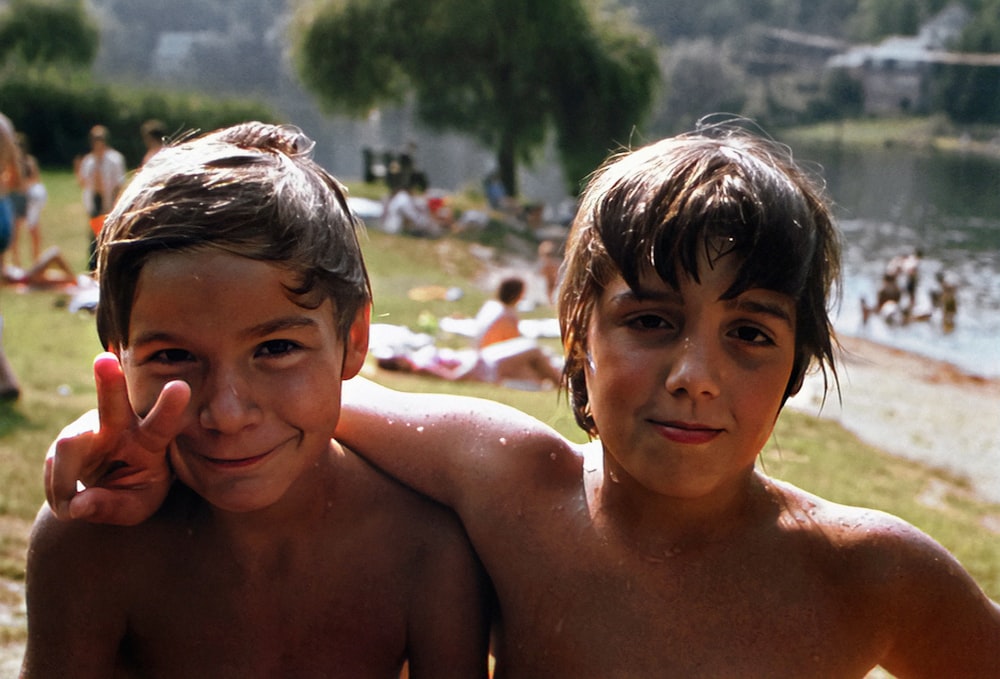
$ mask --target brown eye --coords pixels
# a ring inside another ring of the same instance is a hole
[[[299,348],[299,344],[290,340],[279,339],[268,341],[262,344],[257,351],[257,356],[274,357],[283,356],[288,354]]]
[[[194,359],[191,353],[182,349],[172,348],[174,349],[165,349],[158,351],[151,356],[151,361],[162,363],[178,363]]]
[[[742,341],[754,344],[773,344],[773,340],[764,332],[759,328],[755,326],[747,326],[737,327],[732,333],[733,336]]]

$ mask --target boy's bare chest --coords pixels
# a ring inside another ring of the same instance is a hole
[[[160,676],[209,677],[321,677],[338,676],[361,677],[397,677],[405,648],[403,615],[373,600],[367,607],[361,598],[304,588],[298,595],[286,589],[269,595],[251,595],[242,600],[237,597],[204,597],[201,602],[194,598],[178,597],[169,609],[160,607],[153,615],[137,617],[128,636],[123,657],[130,657],[138,668],[155,668]]]
[[[404,654],[409,610],[406,591],[393,559],[352,558],[342,552],[318,552],[284,563],[279,558],[266,569],[246,569],[218,558],[176,567],[135,601],[121,658],[139,668],[156,668],[157,676],[232,677],[396,677]],[[138,676],[152,676],[145,670]]]
[[[884,643],[877,633],[877,621],[864,619],[865,604],[810,569],[799,556],[778,554],[762,560],[751,554],[744,560],[725,554],[712,554],[701,559],[690,555],[650,556],[609,544],[591,530],[567,530],[564,524],[561,532],[534,532],[521,544],[520,557],[505,562],[486,559],[501,602],[504,631],[497,662],[514,676],[614,677],[619,676],[863,677],[876,661]]]

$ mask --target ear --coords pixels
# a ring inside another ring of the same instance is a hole
[[[807,371],[805,367],[797,370],[798,374],[790,381],[786,390],[786,398],[796,395],[801,389],[803,385]]]
[[[810,363],[810,358],[797,357],[784,394],[782,400],[782,408],[787,400],[787,399],[797,394],[802,388]]]
[[[346,380],[356,376],[363,366],[368,353],[371,305],[368,301],[358,312],[352,324],[345,340],[344,357],[342,367],[342,379]]]

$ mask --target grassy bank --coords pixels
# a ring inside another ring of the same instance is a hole
[[[95,404],[89,363],[99,349],[91,315],[68,313],[61,295],[50,292],[19,292],[8,286],[0,291],[0,310],[4,318],[4,345],[24,390],[18,403],[0,406],[0,578],[0,643],[13,649],[24,636],[24,618],[18,615],[26,539],[33,515],[43,501],[41,470],[45,448],[64,424]],[[899,515],[931,533],[962,560],[994,598],[1000,598],[1000,507],[977,502],[962,484],[937,472],[883,454],[860,443],[836,424],[788,411],[780,419],[775,438],[763,457],[768,472],[837,501],[867,504]],[[415,240],[371,232],[364,245],[376,294],[374,321],[416,327],[421,315],[473,314],[490,292],[477,281],[488,263],[470,253],[471,242],[454,240]],[[452,384],[405,375],[374,373],[378,379],[401,390],[452,391],[500,400],[538,416],[574,440],[583,440],[563,399],[552,392],[521,392],[473,384]],[[86,258],[85,220],[77,189],[68,173],[45,173],[51,199],[43,215],[44,243],[59,245],[74,266],[83,268]],[[465,292],[459,301],[414,302],[406,293],[413,288],[426,285],[457,286]],[[931,490],[935,501],[926,501]]]
[[[838,145],[860,149],[884,147],[894,147],[942,152],[971,153],[1000,157],[1000,130],[995,126],[977,125],[963,126],[952,123],[942,116],[878,118],[837,121],[782,130],[775,136],[794,147],[799,144],[834,146]]]

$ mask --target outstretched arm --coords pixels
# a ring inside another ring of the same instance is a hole
[[[568,462],[570,472],[577,455],[571,443],[545,424],[517,409],[489,400],[443,394],[420,394],[395,391],[360,377],[344,382],[343,405],[335,437],[391,476],[442,503],[460,510],[461,499],[475,496],[485,489],[496,490],[498,485],[515,484],[531,475],[533,462],[543,458],[548,464]]]
[[[55,516],[61,519],[82,518],[92,522],[131,525],[139,523],[151,516],[163,501],[172,483],[172,476],[166,454],[190,397],[190,388],[186,383],[175,381],[165,385],[155,405],[145,417],[136,416],[131,406],[120,364],[114,354],[104,353],[95,358],[94,369],[97,388],[98,409],[86,414],[65,429],[49,449],[45,463],[45,486],[47,500]],[[78,482],[86,488],[78,492]]]

